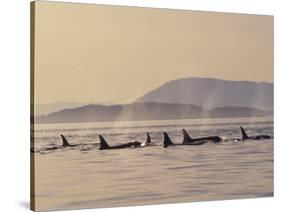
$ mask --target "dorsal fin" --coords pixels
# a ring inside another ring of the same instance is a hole
[[[248,139],[249,137],[246,133],[243,127],[241,125],[240,128],[242,133],[242,137],[243,141],[244,139]]]
[[[181,130],[183,131],[183,142],[181,143],[192,143],[193,141],[191,137],[189,135],[185,129]]]
[[[104,139],[102,135],[99,135],[100,143],[100,150],[107,149],[111,148],[110,147],[107,143],[105,139]]]
[[[174,145],[170,139],[167,133],[165,131],[164,133],[164,143],[163,144],[164,148],[165,148],[170,145]]]
[[[60,135],[62,139],[63,143],[62,146],[65,147],[70,147],[71,146],[68,142],[64,135]]]
[[[147,133],[147,137],[146,144],[150,144],[151,143],[151,139],[149,133]]]

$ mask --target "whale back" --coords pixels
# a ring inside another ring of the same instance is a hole
[[[174,144],[170,139],[167,133],[165,131],[164,134],[164,143],[163,147],[165,148],[169,146],[170,145],[174,145]]]
[[[241,131],[242,135],[242,139],[245,140],[243,139],[248,139],[249,137],[242,126],[240,126]]]
[[[193,141],[191,137],[189,135],[185,129],[181,130],[183,131],[183,141],[182,142],[183,144],[188,143],[192,143]]]
[[[99,135],[100,143],[100,150],[105,149],[109,149],[110,147],[107,143],[105,139],[104,139],[102,135]]]
[[[149,133],[147,133],[146,145],[147,144],[151,144],[151,139]]]
[[[65,147],[70,147],[71,146],[67,140],[64,135],[60,135],[62,139],[63,143],[62,146]]]

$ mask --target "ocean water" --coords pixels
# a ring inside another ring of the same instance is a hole
[[[273,140],[260,140],[234,141],[235,138],[241,138],[239,126],[243,126],[249,135],[265,134],[273,135],[273,118],[233,118],[231,119],[199,119],[123,122],[83,123],[59,124],[41,124],[35,125],[35,154],[35,206],[37,210],[73,209],[82,208],[92,208],[154,204],[184,202],[263,197],[273,196]],[[216,135],[223,137],[225,142],[214,144],[210,143],[200,146],[177,146],[166,148],[162,147],[164,130],[168,133],[173,143],[180,143],[182,139],[182,128],[186,129],[192,137],[196,137]],[[99,150],[99,142],[98,135],[102,134],[110,145],[125,143],[131,141],[145,142],[147,131],[151,136],[152,142],[157,145],[141,148],[132,148],[113,150]],[[80,144],[80,146],[53,150],[45,150],[51,147],[61,146],[60,134],[64,134],[71,144]]]

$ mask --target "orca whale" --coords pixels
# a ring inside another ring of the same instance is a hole
[[[59,149],[70,147],[76,147],[80,145],[81,144],[77,144],[73,145],[75,144],[70,144],[67,140],[64,135],[61,134],[60,136],[62,139],[62,146],[57,146],[45,148],[44,151],[56,150]]]
[[[155,144],[151,142],[151,138],[149,133],[147,133],[147,138],[145,142],[143,143],[141,143],[141,147],[150,146],[156,145]]]
[[[185,129],[181,130],[183,131],[183,139],[182,144],[189,144],[200,141],[204,141],[205,143],[209,142],[213,142],[216,143],[222,141],[222,139],[218,136],[203,137],[199,138],[191,138]]]
[[[75,147],[79,145],[74,145],[69,143],[67,140],[64,135],[60,135],[62,139],[63,143],[62,146],[65,147]]]
[[[147,133],[147,139],[145,143],[147,145],[151,144],[152,143],[151,140],[150,135],[151,134]]]
[[[203,141],[199,141],[201,140],[193,142],[188,142],[177,144],[173,143],[166,132],[164,132],[164,138],[163,147],[166,148],[169,146],[173,146],[184,145],[202,145],[206,142]]]
[[[241,125],[240,127],[242,135],[242,141],[247,140],[258,140],[271,139],[274,137],[272,136],[266,135],[262,135],[248,136],[243,127]]]
[[[123,144],[113,146],[109,146],[105,139],[104,139],[102,135],[99,135],[100,143],[100,148],[99,148],[100,150],[113,149],[122,149],[126,148],[139,147],[141,146],[141,143],[136,141],[132,142],[130,142]]]

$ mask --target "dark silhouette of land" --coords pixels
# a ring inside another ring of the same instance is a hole
[[[173,80],[168,82],[156,89],[146,94],[130,104],[120,104],[116,105],[100,104],[91,104],[69,108],[66,108],[44,115],[37,114],[35,121],[38,123],[52,123],[75,122],[92,122],[115,121],[157,120],[180,119],[203,118],[219,118],[242,117],[250,117],[254,116],[259,117],[273,115],[273,83],[261,83],[245,81],[230,81],[207,78],[187,78],[183,79]]]
[[[184,78],[182,79],[172,80],[149,92],[136,100],[136,102],[152,102],[170,103],[191,104],[207,108],[226,107],[244,107],[257,108],[272,111],[273,109],[273,83],[262,82],[238,81],[232,81],[209,78]]]
[[[76,108],[66,109],[43,116],[36,117],[35,121],[38,123],[52,123],[75,122],[92,122],[115,121],[125,121],[148,120],[158,120],[179,119],[202,118],[212,118],[235,117],[250,117],[254,116],[258,117],[265,116],[271,116],[272,112],[252,108],[232,107],[225,107],[208,110],[195,105],[181,104],[155,103],[150,102],[152,103],[138,103],[122,105],[114,105],[110,106],[106,105],[88,105]]]

